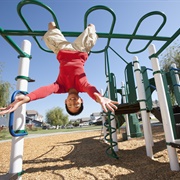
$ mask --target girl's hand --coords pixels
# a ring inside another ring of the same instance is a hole
[[[117,106],[114,104],[120,104],[116,101],[113,101],[105,97],[103,97],[99,94],[98,93],[94,93],[94,94],[96,97],[96,101],[101,104],[102,108],[105,112],[108,112],[108,109],[113,112],[117,109]]]
[[[29,102],[30,100],[31,99],[27,96],[23,95],[18,95],[20,96],[16,96],[15,101],[10,104],[6,107],[2,108],[0,108],[0,115],[2,115],[13,112],[14,111],[20,106],[25,103]]]

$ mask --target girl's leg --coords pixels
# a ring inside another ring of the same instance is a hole
[[[72,44],[75,49],[82,52],[86,52],[89,53],[92,48],[95,44],[97,40],[98,37],[96,33],[95,26],[93,24],[89,24],[87,28],[80,34]]]
[[[70,44],[65,38],[64,36],[59,29],[57,29],[55,24],[56,23],[52,22],[48,24],[48,30],[43,37],[43,39],[45,42],[46,46],[56,54],[58,54],[59,50],[63,49],[68,44]]]

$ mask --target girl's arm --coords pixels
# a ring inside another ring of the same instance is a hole
[[[59,85],[55,83],[54,83],[52,84],[51,84],[47,86],[40,87],[40,88],[26,95],[19,95],[15,97],[15,101],[10,104],[6,107],[2,108],[0,108],[0,115],[2,115],[13,112],[14,111],[20,106],[23,104],[27,103],[31,101],[41,99],[46,97],[52,94],[52,93],[56,93],[59,89]]]
[[[14,111],[20,106],[23,104],[24,104],[30,101],[30,98],[28,96],[24,95],[19,95],[15,97],[15,101],[10,104],[6,107],[4,108],[0,108],[0,115],[2,115],[13,112]]]

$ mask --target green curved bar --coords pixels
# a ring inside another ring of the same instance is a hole
[[[30,58],[31,56],[21,50],[21,48],[14,43],[14,42],[9,36],[5,35],[4,34],[4,29],[0,28],[0,35],[15,49],[16,49],[17,52],[23,57],[25,57]]]
[[[112,22],[108,37],[107,44],[104,49],[97,51],[90,51],[93,53],[100,53],[106,51],[109,46],[111,38],[111,37],[109,36],[113,34],[113,30],[115,25],[116,20],[116,16],[112,9],[109,8],[105,6],[99,5],[95,6],[94,6],[87,10],[84,16],[84,28],[88,27],[87,26],[87,22],[88,16],[91,12],[98,10],[103,10],[107,11],[111,14],[113,19],[112,18]]]
[[[130,39],[126,47],[126,51],[131,54],[134,54],[142,52],[146,49],[147,49],[147,48],[155,38],[160,31],[162,29],[166,22],[166,15],[164,13],[157,11],[153,11],[151,12],[146,14],[142,17],[141,18],[138,22],[132,35],[135,36],[137,31],[139,27],[143,21],[144,20],[150,16],[154,15],[158,15],[162,16],[163,20],[163,21],[155,33],[149,41],[145,46],[145,47],[140,50],[136,51],[130,51],[129,48],[130,44],[132,43],[133,39]]]
[[[30,4],[32,4],[40,6],[45,9],[49,11],[53,18],[55,23],[56,23],[57,28],[61,29],[59,27],[59,26],[56,16],[51,8],[44,4],[38,1],[34,0],[23,0],[22,2],[21,0],[17,6],[17,10],[18,14],[25,25],[27,27],[28,31],[33,32],[33,31],[28,24],[23,16],[21,11],[23,6]],[[35,37],[37,36],[32,36],[40,48],[41,49],[47,52],[51,52],[52,51],[43,48],[40,44],[37,38]]]

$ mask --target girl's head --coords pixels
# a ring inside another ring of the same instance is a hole
[[[72,94],[68,94],[68,96],[66,100],[65,101],[65,106],[66,110],[69,114],[74,116],[80,114],[82,112],[83,108],[83,102],[82,98],[79,97],[78,93],[70,93]]]

